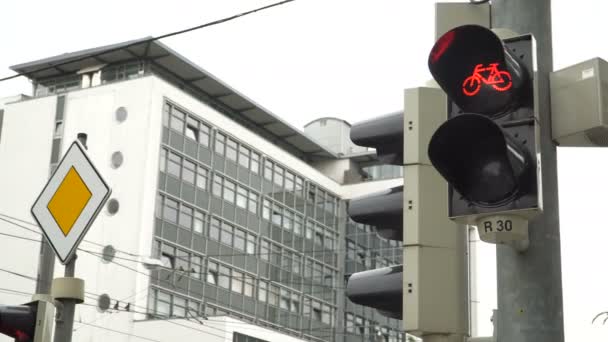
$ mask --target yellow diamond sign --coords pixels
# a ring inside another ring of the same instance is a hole
[[[55,220],[66,237],[85,207],[92,195],[80,176],[73,166],[72,166],[53,196],[47,207],[49,211]]]
[[[73,142],[31,209],[32,214],[38,223],[62,263],[67,263],[99,212],[109,197],[111,190],[92,163],[88,157],[83,147],[77,142]]]

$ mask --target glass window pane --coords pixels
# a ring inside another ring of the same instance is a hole
[[[204,146],[209,146],[210,134],[210,127],[202,123],[200,124],[199,139],[199,143]]]
[[[260,281],[258,287],[258,300],[262,302],[266,302],[267,300],[267,286],[268,286],[266,282]]]
[[[247,207],[247,203],[248,191],[244,188],[238,185],[237,189],[236,202],[237,206],[246,209]]]
[[[254,173],[258,174],[259,172],[259,159],[260,157],[258,153],[252,151],[251,153],[251,157],[250,170]]]
[[[186,137],[198,142],[199,138],[198,121],[191,117],[187,117],[186,132]]]
[[[232,271],[232,283],[231,290],[238,293],[242,293],[243,289],[243,273],[235,271]]]
[[[202,234],[203,232],[204,216],[202,212],[196,211],[194,216],[193,227],[193,231],[197,233]]]
[[[171,152],[169,155],[169,158],[167,168],[169,174],[174,176],[179,179],[180,178],[181,164],[182,158],[176,154]]]
[[[249,193],[249,199],[248,210],[253,213],[257,213],[258,194],[257,196],[257,194],[251,191]]]
[[[185,113],[181,112],[181,111],[174,107],[173,106],[170,125],[171,123],[171,128],[177,131],[178,132],[183,134],[184,129],[184,125]]]
[[[186,206],[182,205],[180,209],[179,224],[181,226],[185,227],[189,229],[192,227],[192,223],[193,209]]]
[[[244,167],[247,168],[249,168],[250,150],[246,147],[242,145],[239,148],[239,164]]]
[[[226,157],[231,160],[236,161],[237,157],[237,143],[233,140],[229,138],[227,139],[226,152]]]
[[[261,240],[260,253],[260,258],[267,261],[269,260],[269,255],[270,249],[269,244],[267,241],[263,240]]]
[[[167,157],[167,150],[163,149],[161,149],[160,153],[159,168],[161,172],[165,172],[166,171]]]
[[[218,132],[216,135],[215,144],[215,152],[221,155],[224,155],[225,151],[225,146],[226,136],[221,133]]]
[[[196,167],[194,163],[186,159],[183,160],[183,165],[182,178],[183,180],[189,183],[194,184],[195,174],[195,169]]]
[[[221,241],[223,243],[227,245],[232,246],[233,236],[233,227],[230,225],[224,222],[222,222]]]
[[[219,265],[219,280],[218,282],[219,286],[228,289],[230,289],[230,271],[231,270],[224,266]]]
[[[251,235],[252,234],[247,234],[247,247],[246,247],[248,255],[249,254],[255,254],[256,250],[256,245],[255,236]]]
[[[272,162],[268,160],[265,160],[264,165],[264,178],[270,181],[272,180],[272,178],[273,170],[274,166]]]
[[[208,171],[204,168],[203,168],[199,166],[197,168],[197,173],[196,186],[202,190],[206,190],[207,189],[207,185]]]
[[[239,229],[235,229],[234,242],[234,247],[239,250],[244,251],[245,249],[245,232]]]
[[[223,196],[224,200],[229,201],[227,202],[234,203],[235,201],[235,190],[236,186],[234,182],[233,182],[226,179],[224,181],[224,192]]]
[[[209,237],[214,240],[219,241],[220,233],[221,222],[217,219],[215,218],[211,218],[211,220],[209,230]]]
[[[221,197],[222,193],[222,188],[223,178],[220,176],[216,174],[213,177],[212,191],[213,195],[220,197]]]
[[[281,167],[277,165],[275,165],[274,176],[274,183],[279,186],[283,186],[283,175],[284,169]]]
[[[166,220],[173,223],[177,223],[178,203],[178,202],[173,200],[169,198],[165,198],[165,203],[163,217]]]

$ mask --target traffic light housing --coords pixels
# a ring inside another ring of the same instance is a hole
[[[0,333],[12,337],[17,342],[42,342],[49,341],[50,339],[54,314],[54,305],[44,300],[36,300],[29,303],[15,306],[5,305],[0,305]]]
[[[542,208],[539,187],[540,156],[535,106],[535,47],[532,35],[519,36],[502,40],[487,28],[474,25],[465,25],[450,30],[438,39],[429,56],[428,63],[432,75],[448,96],[448,119],[436,130],[429,143],[428,154],[431,163],[449,184],[448,199],[449,216],[462,223],[475,224],[477,219],[496,214],[511,214],[530,218]]]
[[[33,341],[36,328],[36,305],[0,305],[0,333],[12,337],[18,342],[26,342]]]
[[[374,308],[381,314],[391,318],[402,319],[403,313],[402,307],[403,301],[403,265],[398,265],[354,273],[349,278],[347,284],[346,295],[354,303]],[[378,235],[386,239],[403,241],[403,185],[350,200],[347,211],[351,219],[356,222],[373,226]],[[403,113],[395,113],[355,124],[351,128],[350,136],[353,143],[362,146],[375,148],[378,160],[382,163],[396,165],[403,165],[403,132],[404,126]]]

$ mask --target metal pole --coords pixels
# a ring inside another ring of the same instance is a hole
[[[56,321],[55,330],[54,342],[71,342],[73,329],[76,300],[74,299],[58,299],[62,304],[62,310],[60,316]],[[77,256],[75,253],[65,267],[64,277],[74,277],[75,273],[75,267]]]
[[[492,26],[496,28],[506,28],[522,34],[533,33],[537,46],[537,66],[538,94],[542,172],[543,213],[529,223],[529,233],[530,245],[526,252],[519,253],[509,246],[497,246],[498,317],[497,324],[497,342],[564,342],[559,219],[556,150],[551,137],[551,122],[549,84],[549,74],[552,70],[551,0],[492,0]]]
[[[62,303],[62,309],[60,317],[56,321],[54,342],[71,342],[73,329],[75,308],[77,301],[73,299],[62,298],[57,300]],[[75,271],[77,255],[75,252],[73,256],[68,262],[65,267],[64,273],[64,277],[68,278],[73,278],[75,275]],[[87,134],[83,133],[78,133],[77,136],[78,141],[82,144],[85,149],[88,149],[87,144]]]
[[[51,247],[46,237],[43,234],[41,242],[39,256],[38,269],[36,283],[36,294],[43,294],[50,295],[51,291],[52,277],[53,279],[55,260],[55,252]]]

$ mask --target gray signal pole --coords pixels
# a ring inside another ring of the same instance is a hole
[[[496,28],[506,28],[521,34],[530,33],[534,35],[537,46],[537,65],[538,95],[542,172],[543,213],[529,222],[529,236],[530,244],[528,250],[519,254],[512,247],[497,245],[498,318],[497,325],[497,342],[564,342],[559,217],[556,150],[551,135],[551,115],[549,87],[549,74],[553,69],[551,23],[551,0],[492,0],[492,26]]]

